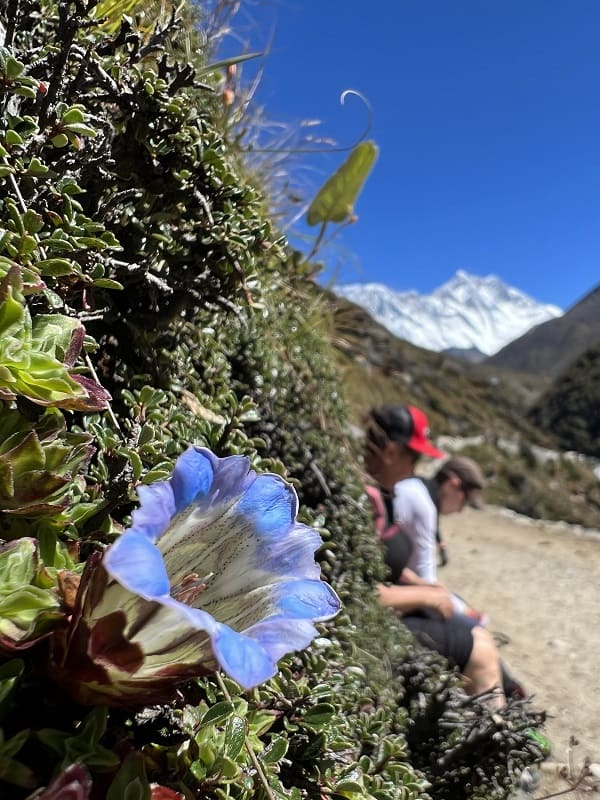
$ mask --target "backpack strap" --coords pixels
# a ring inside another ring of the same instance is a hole
[[[377,487],[371,485],[364,487],[372,506],[374,517],[375,529],[381,541],[386,541],[392,537],[401,530],[400,526],[390,521],[384,498],[381,490]]]

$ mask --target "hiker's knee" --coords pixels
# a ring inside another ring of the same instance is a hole
[[[498,651],[493,636],[487,629],[480,626],[476,626],[472,629],[473,645],[466,671],[467,674],[475,672],[484,673],[489,676],[495,676],[500,673],[500,663]]]
[[[489,630],[480,626],[476,626],[472,628],[473,646],[471,658],[481,663],[484,662],[498,663],[499,659],[497,648],[493,637]]]
[[[501,708],[505,703],[505,698],[502,686],[502,677],[500,660],[497,648],[493,637],[487,629],[477,626],[472,629],[473,646],[470,658],[464,673],[468,681],[467,691],[474,694],[489,692],[490,696],[487,702],[492,709]]]

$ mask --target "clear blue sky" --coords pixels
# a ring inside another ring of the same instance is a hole
[[[304,119],[321,119],[320,134],[346,144],[355,140],[366,123],[366,112],[355,98],[340,106],[339,95],[346,89],[357,89],[368,98],[374,115],[370,136],[381,148],[378,161],[356,205],[358,224],[343,230],[339,247],[323,252],[338,282],[379,281],[396,288],[429,292],[461,268],[479,275],[493,273],[539,300],[567,308],[600,282],[600,0],[386,0],[368,3],[351,0],[244,0],[235,24],[254,49],[264,47],[274,29],[271,52],[261,65],[264,69],[257,97],[271,119],[293,124]],[[344,153],[302,156],[315,188],[346,158]],[[246,64],[243,73],[245,80],[252,73]]]

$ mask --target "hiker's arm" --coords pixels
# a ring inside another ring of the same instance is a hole
[[[419,577],[416,572],[408,568],[404,568],[400,576],[398,583],[402,585],[413,586],[429,586],[433,584]]]
[[[453,615],[453,607],[450,593],[444,587],[425,585],[403,586],[378,584],[377,588],[379,601],[382,606],[391,608],[404,615],[416,610],[425,608],[436,611],[446,619]]]

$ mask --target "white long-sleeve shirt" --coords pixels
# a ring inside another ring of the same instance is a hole
[[[411,477],[399,481],[394,485],[393,497],[394,520],[405,531],[411,540],[413,547],[407,566],[425,581],[433,583],[437,582],[436,537],[437,523],[437,510],[426,486],[420,479]]]

